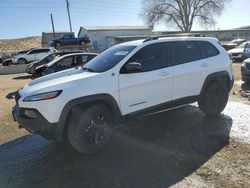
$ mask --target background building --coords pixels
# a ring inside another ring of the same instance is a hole
[[[235,39],[241,38],[250,40],[250,26],[245,26],[247,27],[243,27],[229,30],[211,30],[193,31],[189,32],[192,33],[199,33],[203,34],[208,37],[213,37],[217,38],[221,41],[229,41]],[[183,32],[170,31],[167,31],[163,32],[157,33],[162,35],[173,34],[178,34]]]
[[[80,28],[78,35],[78,37],[83,37],[84,35],[88,35],[91,41],[92,45],[92,50],[95,51],[102,51],[114,45],[119,43],[148,37],[152,35],[153,35],[152,30],[153,29],[148,27],[142,26],[84,26]]]

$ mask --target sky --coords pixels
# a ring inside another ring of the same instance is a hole
[[[66,7],[66,0],[0,0],[0,39],[5,39],[18,38],[30,36],[41,36],[42,32],[47,32],[52,31],[50,16],[50,12],[53,14],[55,29],[57,31],[69,31],[69,25]],[[121,25],[144,25],[143,19],[139,14],[142,9],[141,0],[127,0],[123,1],[117,0],[69,0],[72,25],[73,30],[77,36],[80,26],[98,26]],[[217,20],[217,24],[211,29],[230,29],[250,25],[250,0],[232,0]],[[176,30],[176,28],[169,28],[163,24],[155,27],[155,30]],[[195,25],[192,30],[197,30],[204,29],[197,25]]]

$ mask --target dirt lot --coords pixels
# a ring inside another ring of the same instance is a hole
[[[230,95],[230,101],[222,115],[215,118],[207,118],[194,104],[174,110],[160,113],[127,123],[125,129],[116,131],[111,141],[105,149],[93,155],[88,156],[79,154],[68,146],[59,145],[52,141],[48,141],[37,135],[30,135],[24,130],[17,129],[17,124],[12,121],[11,110],[15,100],[8,99],[15,90],[30,80],[25,74],[0,76],[0,155],[0,187],[139,187],[213,187],[250,187],[250,114],[249,101],[240,96],[241,87],[247,88],[241,85],[239,73],[240,64],[234,64],[236,83]]]
[[[37,48],[41,47],[41,37],[39,36],[33,36],[35,37],[30,37],[15,39],[1,39],[0,42],[0,52],[5,52],[16,51],[27,50],[31,48]]]

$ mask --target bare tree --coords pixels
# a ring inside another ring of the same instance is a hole
[[[143,10],[141,15],[142,15],[148,25],[154,25],[157,23],[164,22],[169,25],[175,25],[182,31],[189,32],[193,26],[194,22],[207,26],[211,26],[215,24],[215,17],[221,15],[222,11],[227,3],[228,3],[232,0],[142,0]]]

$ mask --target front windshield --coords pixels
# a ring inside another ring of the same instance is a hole
[[[245,48],[245,47],[247,43],[248,42],[245,42],[241,44],[236,48]]]
[[[45,57],[44,57],[42,61],[45,61],[43,62],[48,63],[55,59],[56,55],[56,54],[53,53],[49,55]]]
[[[83,69],[90,70],[94,72],[104,72],[112,68],[116,65],[130,53],[136,46],[115,46],[108,49],[102,53],[98,56],[93,59],[83,66]]]

